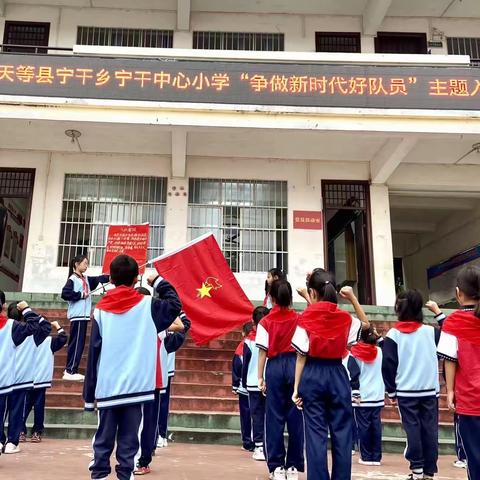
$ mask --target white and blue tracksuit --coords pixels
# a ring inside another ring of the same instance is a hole
[[[242,340],[237,349],[232,360],[232,391],[238,395],[239,404],[240,422],[242,443],[244,450],[252,451],[255,445],[252,439],[252,422],[250,410],[248,392],[242,382],[243,357],[244,341]]]
[[[92,304],[91,291],[95,290],[100,283],[108,283],[109,279],[109,275],[93,276],[81,276],[75,273],[70,276],[62,290],[61,298],[68,302],[67,318],[71,322],[70,327],[70,332],[68,345],[66,371],[71,374],[77,373],[83,354],[87,332],[88,322],[90,320]]]
[[[360,395],[359,389],[360,387],[360,369],[358,365],[352,355],[348,351],[348,354],[342,359],[342,363],[347,372],[349,379],[352,392],[352,398],[359,397]],[[352,451],[355,449],[358,443],[358,435],[357,426],[354,418],[352,415]]]
[[[242,375],[242,383],[247,389],[249,397],[249,404],[252,423],[253,440],[256,447],[263,447],[264,443],[265,409],[265,397],[259,389],[258,382],[258,368],[259,350],[256,344],[254,335],[255,331],[246,338],[244,344]]]
[[[68,338],[62,327],[55,337],[48,336],[37,348],[35,367],[35,373],[33,389],[27,391],[24,415],[24,425],[23,432],[27,433],[26,422],[33,407],[34,413],[34,421],[32,429],[32,433],[42,434],[44,429],[45,402],[46,396],[46,390],[51,387],[54,373],[54,354],[66,345]]]
[[[366,462],[380,462],[382,458],[382,435],[381,412],[384,406],[385,388],[382,375],[382,365],[383,357],[381,348],[375,347],[377,350],[377,358],[372,362],[366,362],[356,358],[354,359],[358,366],[360,371],[359,381],[360,389],[360,404],[353,402],[354,412],[354,416],[359,443],[359,448],[361,459]]]
[[[388,333],[383,344],[383,358],[382,371],[387,393],[390,398],[397,398],[402,423],[407,435],[407,446],[404,457],[410,462],[410,469],[414,474],[432,476],[437,472],[438,448],[438,397],[440,390],[437,351],[437,346],[441,331],[428,325],[422,325],[417,329],[409,333],[402,333],[398,328],[392,328]]]
[[[181,304],[175,289],[159,276],[154,283],[154,288],[160,298],[146,296],[130,309],[119,314],[104,310],[95,309],[84,389],[85,410],[93,410],[95,400],[99,411],[99,425],[93,441],[94,458],[89,467],[92,479],[104,479],[111,473],[110,457],[116,441],[117,445],[116,457],[118,461],[116,472],[119,480],[130,480],[137,460],[140,455],[140,439],[143,426],[143,410],[145,402],[154,402],[158,333],[166,330],[180,313]]]
[[[37,332],[41,317],[37,315],[29,308],[23,311],[25,322],[22,322],[11,319],[0,319],[0,364],[3,368],[0,368],[0,443],[4,445],[7,441],[4,431],[4,427],[9,399],[14,388],[17,393],[22,391],[21,385],[17,383],[15,367],[17,357],[16,356],[17,349],[28,339]],[[14,437],[12,427],[9,419],[9,441]],[[23,404],[20,409],[23,413]],[[13,411],[9,409],[11,416]],[[18,395],[14,393],[14,398]]]

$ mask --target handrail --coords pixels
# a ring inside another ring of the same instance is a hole
[[[48,51],[64,51],[73,52],[73,48],[62,47],[42,46],[36,45],[14,44],[0,44],[0,52],[4,53],[27,54],[35,53],[36,54],[41,54],[48,53]],[[14,52],[10,52],[6,49],[10,48],[19,49]],[[33,48],[34,52],[28,51],[23,52],[18,50],[32,50]]]

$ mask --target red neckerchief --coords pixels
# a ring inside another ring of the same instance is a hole
[[[242,340],[237,347],[235,351],[235,355],[238,356],[243,356],[244,343],[244,339],[242,339]]]
[[[141,302],[145,297],[133,288],[124,286],[119,286],[107,292],[97,304],[97,309],[117,314],[122,314],[128,311]]]
[[[4,328],[8,320],[9,319],[5,316],[1,315],[0,318],[0,330]]]
[[[447,317],[443,325],[442,330],[446,333],[450,334],[456,337],[457,339],[467,341],[477,346],[480,346],[480,318],[476,317],[473,311],[458,310]]]
[[[419,328],[423,326],[423,322],[413,321],[397,321],[393,327],[402,333],[408,334],[416,332]]]
[[[378,354],[378,350],[376,346],[371,344],[361,342],[352,346],[351,351],[352,355],[356,358],[364,362],[369,363],[373,363],[376,359]]]
[[[299,318],[299,325],[306,330],[309,334],[326,339],[332,340],[344,335],[344,330],[350,327],[352,320],[351,315],[347,312],[340,310],[336,304],[329,302],[322,301],[317,303],[309,305]]]
[[[75,272],[75,276],[76,275],[81,279],[83,288],[84,297],[86,297],[89,293],[89,287],[86,279],[83,274],[79,274]]]
[[[264,299],[263,304],[263,306],[267,307],[269,298],[270,296],[270,294],[267,294]]]
[[[298,314],[296,311],[289,308],[282,308],[275,304],[271,310],[270,310],[269,314],[264,317],[264,319],[267,319],[272,322],[276,322],[281,323],[281,322],[290,323],[295,323],[295,329],[296,327],[296,323],[298,320]]]
[[[256,337],[257,330],[255,325],[247,336],[246,339],[250,340],[255,341]]]

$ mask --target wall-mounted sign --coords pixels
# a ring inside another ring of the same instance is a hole
[[[293,210],[293,223],[294,229],[320,230],[323,228],[322,211],[301,211]]]
[[[480,72],[479,68],[457,67],[342,65],[238,62],[137,58],[112,58],[56,55],[22,55],[5,53],[0,55],[0,95],[13,95],[167,102],[187,102],[227,104],[326,107],[480,110]]]

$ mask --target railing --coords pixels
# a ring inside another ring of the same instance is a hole
[[[27,54],[46,54],[57,51],[64,52],[73,52],[73,48],[57,47],[30,45],[6,44],[0,44],[0,52],[4,53]]]

